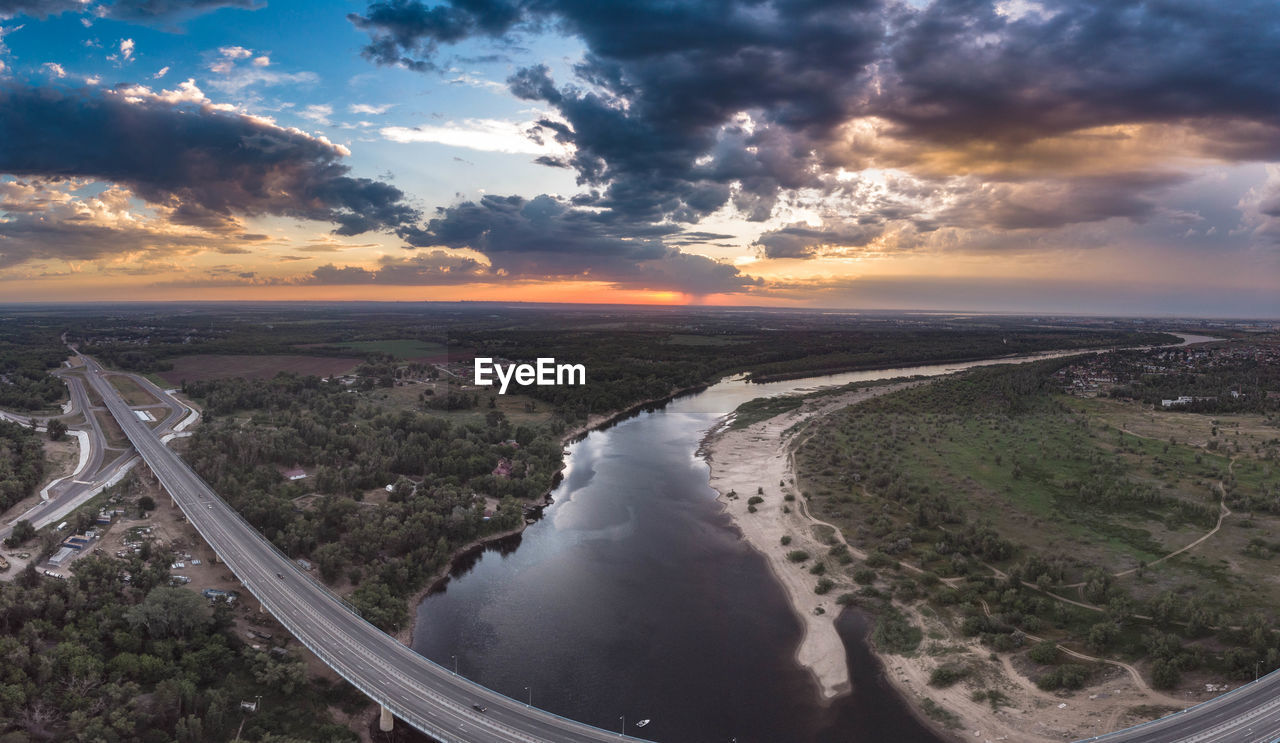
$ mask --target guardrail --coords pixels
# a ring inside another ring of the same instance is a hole
[[[413,727],[446,743],[471,743],[444,729],[420,713],[386,697],[384,692],[370,687],[353,674],[344,670],[345,660],[336,657],[330,649],[319,646],[308,637],[309,633],[277,605],[277,599],[258,589],[254,581],[243,578],[252,573],[239,563],[242,558],[228,549],[217,550],[218,539],[208,533],[201,523],[208,515],[199,508],[201,502],[186,503],[192,499],[190,494],[181,495],[170,490],[174,500],[200,535],[214,550],[250,593],[301,643],[361,692]],[[151,429],[126,418],[131,412],[110,383],[98,377],[108,391],[99,390],[109,411],[118,419],[124,433],[159,478],[161,468],[148,460],[148,447],[135,440],[134,436],[149,437],[182,469],[205,488],[226,512],[231,513],[239,530],[260,545],[264,545],[298,574],[306,578],[315,589],[373,631],[387,637],[383,632],[363,618],[355,607],[305,571],[216,494],[190,465],[167,448]],[[414,687],[414,693],[430,698],[437,704],[467,717],[473,716],[464,706],[399,674],[387,666],[384,672]],[[351,638],[346,648],[358,654],[371,664],[385,666],[384,660],[373,655],[366,646],[322,616],[312,613],[309,617],[336,635]],[[608,739],[644,743],[653,742],[568,719],[538,707],[537,713]],[[456,684],[470,688],[473,692],[499,697],[517,705],[529,706],[452,672],[428,658],[415,654],[415,658],[441,672],[452,676]],[[484,725],[502,730],[510,736],[529,743],[541,743],[546,740],[490,718],[484,718]],[[397,642],[397,647],[413,652]]]

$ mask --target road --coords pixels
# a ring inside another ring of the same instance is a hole
[[[155,431],[139,421],[94,360],[85,356],[86,376],[137,451],[207,543],[250,592],[295,637],[354,686],[412,726],[444,743],[584,743],[641,739],[571,721],[484,688],[428,660],[364,620],[340,598],[298,568],[216,495],[210,486],[160,440]],[[482,713],[472,708],[477,704],[487,709]]]
[[[1233,691],[1177,713],[1131,728],[1087,739],[1089,743],[1250,743],[1270,743],[1280,738],[1280,670],[1253,683],[1242,686]]]
[[[49,484],[42,493],[43,499],[30,509],[10,517],[0,526],[0,540],[7,538],[17,521],[28,520],[38,529],[61,520],[94,495],[99,488],[138,460],[131,446],[121,449],[110,449],[105,435],[90,403],[83,376],[76,369],[62,369],[53,373],[68,385],[70,396],[70,409],[62,415],[46,417],[22,416],[4,413],[2,418],[27,426],[45,427],[52,418],[59,418],[69,423],[69,432],[79,435],[80,446],[87,448],[87,454],[74,473]],[[176,415],[179,419],[186,406],[170,398],[166,406],[172,408],[166,424]],[[83,415],[84,423],[72,422]]]
[[[484,688],[432,662],[360,618],[343,600],[299,569],[222,500],[191,468],[161,442],[157,432],[138,420],[95,361],[84,356],[87,378],[140,455],[201,535],[244,585],[297,639],[362,692],[412,726],[445,743],[581,743],[640,739],[568,720]],[[1104,743],[1270,743],[1280,737],[1280,671],[1187,710],[1134,727],[1086,740]],[[165,401],[171,398],[153,387],[148,389]],[[482,714],[472,708],[477,704],[487,708]]]

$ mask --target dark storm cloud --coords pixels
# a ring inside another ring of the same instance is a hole
[[[556,84],[544,66],[521,69],[509,81],[513,93],[525,99],[542,101],[555,108],[567,123],[541,122],[549,135],[576,146],[571,159],[546,163],[573,166],[583,184],[599,188],[595,203],[633,221],[694,220],[730,202],[732,181],[742,184],[740,200],[752,218],[765,218],[779,189],[815,184],[808,138],[821,136],[852,113],[867,80],[866,65],[874,60],[883,29],[871,2],[799,2],[743,3],[724,0],[678,3],[531,0],[519,3],[475,3],[458,1],[438,5],[404,0],[370,5],[369,12],[352,20],[373,35],[367,54],[377,61],[427,69],[441,44],[476,35],[497,37],[546,24],[582,38],[590,50],[574,72],[588,87]],[[743,110],[762,117],[747,127],[721,132]]]
[[[1280,158],[1280,76],[1280,11],[1273,2],[1051,0],[1003,4],[973,0],[938,0],[920,10],[904,4],[724,0],[601,3],[588,0],[517,0],[487,2],[401,0],[374,4],[354,22],[373,36],[368,55],[379,62],[427,69],[445,45],[470,37],[508,40],[546,27],[580,38],[587,48],[571,80],[554,80],[545,65],[519,69],[507,82],[516,96],[548,104],[562,120],[538,122],[545,134],[573,146],[571,157],[540,160],[551,167],[573,167],[589,194],[578,200],[633,221],[693,221],[730,202],[750,219],[767,219],[780,195],[806,186],[830,192],[835,186],[825,177],[839,166],[864,167],[879,153],[894,166],[911,168],[926,149],[979,143],[975,156],[951,162],[960,173],[982,158],[1001,159],[1020,144],[1106,125],[1149,124],[1183,127],[1195,134],[1194,153],[1231,160]],[[885,126],[862,141],[841,126],[860,117],[876,117]],[[1140,202],[1092,209],[1100,218],[1145,210]],[[1007,214],[996,222],[1034,224],[1039,216]],[[885,156],[884,137],[900,143]],[[1045,167],[1062,167],[1061,155]]]
[[[108,0],[98,3],[83,3],[76,0],[0,0],[0,16],[27,15],[42,18],[67,12],[88,12],[119,20],[145,23],[187,18],[202,14],[226,7],[257,9],[266,5],[262,0]]]
[[[825,249],[853,248],[865,246],[884,232],[881,224],[851,224],[813,228],[803,224],[794,224],[762,234],[755,243],[765,258],[814,258],[822,256]]]
[[[388,0],[370,4],[364,16],[353,14],[347,15],[354,25],[371,33],[372,41],[363,49],[366,57],[381,64],[401,64],[412,69],[422,70],[435,69],[433,59],[440,43],[453,43],[477,34],[497,38],[510,30],[522,17],[525,12],[514,3],[501,0],[460,0],[448,5],[428,6],[414,0]]]
[[[1280,124],[1280,113],[1274,104],[1280,85],[1272,71],[1280,65],[1280,14],[1272,1],[1208,2],[1181,0],[1142,3],[1069,0],[1048,0],[1021,17],[1001,16],[992,4],[963,0],[938,0],[921,12],[907,17],[888,53],[888,83],[873,107],[915,136],[940,141],[959,139],[1025,139],[1108,124],[1140,122],[1177,122],[1193,119],[1238,119]]]
[[[664,240],[679,231],[670,225],[640,224],[613,219],[607,215],[579,208],[544,194],[528,200],[518,196],[486,196],[478,202],[467,202],[438,210],[426,230],[412,237],[415,244],[474,249],[488,257],[493,273],[510,278],[535,279],[583,279],[608,282],[620,287],[669,290],[700,294],[742,291],[756,283],[731,266],[668,246]]]
[[[418,213],[404,202],[404,193],[387,183],[348,176],[349,168],[342,161],[345,151],[321,139],[257,119],[199,104],[175,102],[133,89],[110,92],[33,88],[14,83],[0,86],[0,152],[0,174],[54,178],[83,177],[127,185],[138,197],[169,210],[174,222],[210,229],[243,230],[235,216],[280,215],[335,223],[337,234],[352,235],[372,230],[404,231],[412,228]]]

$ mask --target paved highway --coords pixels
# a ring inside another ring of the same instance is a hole
[[[1244,685],[1230,692],[1193,707],[1141,725],[1088,739],[1088,743],[1220,743],[1271,743],[1280,737],[1280,670],[1253,683]]]
[[[86,382],[78,369],[62,369],[53,373],[68,385],[70,393],[70,409],[62,415],[47,417],[21,416],[5,413],[3,418],[28,426],[47,426],[49,420],[56,418],[71,422],[69,431],[81,433],[80,446],[87,448],[87,455],[74,473],[46,486],[45,499],[23,513],[10,517],[0,527],[0,541],[8,536],[17,522],[26,519],[38,529],[59,521],[91,497],[98,488],[136,460],[137,456],[131,447],[120,449],[109,449],[105,435],[90,403],[85,386]],[[165,422],[165,431],[187,409],[178,402],[166,396],[165,406],[171,410]],[[84,423],[74,423],[73,418],[84,417]]]
[[[175,413],[155,430],[138,420],[94,360],[84,356],[87,378],[136,449],[206,541],[253,595],[302,643],[356,687],[414,727],[446,743],[582,743],[639,739],[562,718],[479,686],[426,659],[359,617],[344,601],[304,573],[219,498],[201,478],[160,441],[156,431],[169,428],[182,413]],[[1271,743],[1280,737],[1280,671],[1195,707],[1138,726],[1088,739],[1100,743]],[[147,388],[168,404],[170,397],[156,388]],[[475,704],[488,708],[483,714],[473,709]]]
[[[411,725],[445,743],[585,743],[639,739],[572,721],[504,696],[469,681],[432,662],[362,619],[341,599],[300,570],[214,493],[207,483],[160,441],[156,433],[138,418],[104,376],[100,365],[84,356],[87,377],[138,452],[201,535],[244,585],[297,639],[357,688]],[[472,708],[477,704],[488,709],[482,713]]]

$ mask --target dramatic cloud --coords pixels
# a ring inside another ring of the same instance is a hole
[[[486,266],[472,258],[437,250],[402,259],[387,257],[382,258],[377,269],[369,270],[354,266],[339,267],[329,264],[316,268],[303,282],[327,285],[360,284],[374,284],[408,286],[452,285],[492,281],[498,278],[489,272]]]
[[[335,223],[337,234],[352,235],[373,230],[406,231],[414,227],[418,213],[405,203],[402,191],[384,182],[352,177],[343,161],[348,151],[325,140],[211,104],[190,81],[178,90],[155,93],[138,85],[111,91],[33,88],[18,84],[0,85],[0,142],[23,142],[23,147],[0,147],[0,174],[41,177],[81,177],[125,185],[137,196],[168,213],[174,222],[212,229],[240,230],[236,216],[278,215]]]
[[[365,54],[380,63],[430,69],[439,46],[473,36],[495,37],[552,22],[587,42],[588,54],[575,70],[583,85],[557,86],[545,65],[522,69],[509,82],[515,95],[552,106],[564,121],[542,121],[547,135],[574,149],[572,156],[544,162],[574,167],[583,184],[603,189],[594,202],[631,219],[652,221],[667,217],[692,222],[734,199],[731,183],[738,185],[753,215],[762,219],[778,190],[818,183],[804,140],[822,134],[852,115],[869,79],[866,70],[881,43],[882,25],[871,3],[739,3],[723,1],[675,3],[617,3],[603,13],[597,4],[574,2],[458,2],[431,6],[412,0],[375,4],[354,22],[374,37]]]
[[[696,295],[742,291],[758,283],[731,266],[668,246],[663,239],[678,231],[675,227],[615,222],[598,213],[573,207],[553,197],[544,195],[528,200],[518,196],[486,196],[478,202],[466,202],[440,210],[424,232],[410,237],[413,244],[472,249],[487,256],[493,272],[510,278],[541,279],[579,279],[608,282],[619,287],[643,289],[673,290]]]
[[[883,226],[876,224],[831,225],[816,229],[803,224],[794,224],[762,234],[755,242],[765,258],[814,258],[839,252],[845,248],[859,248],[867,245],[882,234]]]
[[[503,43],[550,29],[577,37],[587,47],[570,80],[557,81],[543,64],[519,69],[507,82],[515,95],[551,107],[559,119],[538,122],[544,136],[562,143],[568,153],[538,157],[546,165],[573,168],[588,191],[579,201],[636,222],[696,221],[729,204],[750,221],[769,219],[785,196],[801,189],[842,197],[841,173],[891,167],[936,181],[942,190],[951,177],[977,175],[990,184],[978,199],[1015,199],[1002,210],[986,204],[981,215],[994,225],[1047,230],[1082,219],[1145,218],[1152,213],[1154,198],[1189,160],[1273,160],[1280,157],[1280,79],[1269,72],[1280,65],[1280,16],[1268,2],[1205,3],[1182,0],[1135,4],[1072,0],[1019,3],[937,0],[929,4],[779,0],[690,0],[667,3],[629,2],[600,6],[575,0],[492,0],[488,2],[398,0],[373,3],[352,21],[372,36],[364,54],[378,63],[434,71],[446,46],[477,37]],[[943,224],[976,222],[960,209],[933,209]],[[760,244],[778,254],[806,248],[784,248],[778,235]],[[1048,200],[1038,205],[1015,200],[1037,192]],[[1044,183],[1034,189],[1022,186],[1032,172]],[[1066,207],[1061,218],[1048,214],[1058,204]]]
[[[131,192],[114,186],[94,196],[81,197],[74,194],[77,183],[54,184],[36,180],[0,181],[0,211],[8,215],[0,219],[0,270],[37,260],[60,260],[75,264],[86,261],[124,257],[168,256],[212,250],[232,254],[248,252],[243,243],[257,242],[261,236],[230,232],[211,233],[194,227],[176,224],[167,218],[142,215],[133,207]]]

